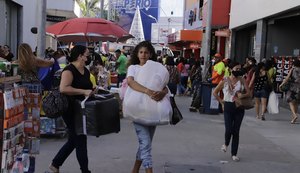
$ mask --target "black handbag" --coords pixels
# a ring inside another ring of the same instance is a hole
[[[46,116],[49,118],[57,118],[63,115],[67,110],[69,105],[68,104],[68,100],[67,96],[61,93],[60,92],[57,88],[56,90],[48,91],[48,93],[43,97],[42,102],[42,107],[44,111]]]
[[[173,125],[175,125],[183,119],[183,117],[181,113],[176,104],[174,97],[170,97],[170,101],[172,108],[173,112],[172,116],[170,120],[170,124]]]

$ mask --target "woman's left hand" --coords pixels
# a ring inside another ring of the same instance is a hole
[[[163,91],[158,91],[154,92],[154,93],[151,97],[152,99],[156,101],[160,101],[165,97],[166,93]]]

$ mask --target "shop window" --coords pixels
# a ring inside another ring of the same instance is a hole
[[[249,56],[254,57],[255,55],[256,41],[256,36],[255,32],[252,32],[250,37],[249,52]]]

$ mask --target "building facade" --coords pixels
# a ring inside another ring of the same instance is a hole
[[[280,1],[282,0],[242,0],[244,1],[236,0],[232,0],[231,4],[230,23],[230,28],[232,32],[231,39],[231,48],[230,57],[238,61],[243,62],[246,57],[255,57],[258,62],[265,58],[268,58],[276,56],[299,56],[300,43],[300,1],[290,0]]]
[[[210,46],[211,46],[209,58],[210,58],[216,53],[220,53],[223,58],[227,58],[229,57],[230,47],[230,34],[229,30],[230,6],[231,0],[212,0],[212,9],[211,30],[211,39],[210,37],[211,42]],[[208,5],[208,0],[204,0],[203,11],[203,22],[202,26],[205,33],[206,32],[207,23]],[[206,49],[206,40],[205,42],[206,38],[204,33],[203,41],[204,39],[202,46],[205,51]],[[203,54],[201,55],[204,55],[204,51]]]
[[[0,45],[6,44],[10,46],[12,51],[16,56],[18,44],[25,42],[27,43],[34,49],[37,45],[37,35],[32,33],[31,30],[34,27],[38,27],[38,17],[42,15],[39,13],[38,8],[40,0],[0,0]],[[78,4],[73,0],[60,0],[59,2],[55,0],[47,0],[47,8],[46,12],[47,18],[47,26],[60,21],[76,17],[80,14],[80,10]],[[47,37],[48,42],[51,41]],[[49,42],[46,46],[50,46]],[[56,45],[56,41],[55,44],[52,45]]]

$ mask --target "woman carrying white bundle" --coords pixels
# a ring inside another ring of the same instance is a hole
[[[155,51],[151,43],[147,41],[143,41],[136,46],[131,56],[127,73],[128,88],[124,96],[123,109],[124,116],[130,118],[133,122],[136,132],[138,138],[139,146],[136,156],[136,160],[131,173],[138,173],[141,165],[145,168],[146,173],[153,173],[152,166],[151,145],[156,127],[159,123],[161,117],[153,113],[153,111],[148,107],[156,106],[156,110],[163,110],[165,117],[170,115],[171,111],[167,111],[172,108],[170,107],[161,108],[166,101],[168,90],[166,86],[168,82],[169,75],[165,67],[161,68],[159,64],[155,62],[156,60],[156,56]],[[169,116],[167,120],[162,121],[169,121]],[[153,68],[153,72],[149,70]]]

